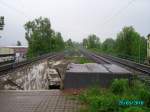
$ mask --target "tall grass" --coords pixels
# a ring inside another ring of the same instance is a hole
[[[97,86],[92,88],[91,87],[86,90],[85,90],[79,94],[78,98],[84,106],[85,107],[81,109],[81,112],[150,112],[150,92],[148,88],[144,84],[139,81],[134,81],[132,86],[130,87],[129,88],[128,81],[128,80],[121,79],[119,80],[114,80],[111,87],[107,89],[103,89]],[[144,101],[144,105],[119,105],[119,101],[121,100],[140,100]]]

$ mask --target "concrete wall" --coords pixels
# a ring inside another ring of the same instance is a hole
[[[64,82],[64,89],[73,89],[71,88],[75,89],[86,88],[96,85],[100,85],[98,86],[106,88],[104,87],[110,87],[111,84],[114,79],[128,79],[129,81],[130,82],[132,78],[132,75],[128,74],[109,74],[93,73],[66,73],[65,79]]]
[[[0,88],[1,90],[6,89],[4,90],[8,89],[10,90],[12,89],[17,90],[15,89],[31,90],[35,90],[48,89],[48,66],[47,61],[42,61],[44,62],[40,62],[33,64],[20,68],[19,69],[7,74],[6,76],[0,78]]]

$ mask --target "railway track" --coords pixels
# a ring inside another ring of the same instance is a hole
[[[150,87],[150,67],[145,65],[139,64],[132,61],[127,60],[116,57],[103,55],[99,55],[103,57],[104,57],[109,60],[111,60],[111,61],[124,66],[128,68],[133,69],[135,71],[140,72],[138,73],[137,74],[138,79],[144,82]]]
[[[104,57],[109,60],[113,62],[115,62],[128,67],[137,71],[143,74],[148,75],[150,76],[150,67],[145,65],[139,64],[132,61],[127,60],[116,57],[115,57],[108,55],[98,55],[98,56]]]
[[[102,57],[90,52],[85,51],[81,51],[81,53],[83,53],[85,57],[86,57],[91,60],[92,60],[97,63],[102,64],[111,64],[111,62]]]
[[[116,57],[108,55],[101,54],[89,52],[90,51],[83,51],[82,49],[82,53],[86,56],[92,59],[93,60],[95,60],[95,62],[100,63],[102,62],[103,65],[103,63],[108,64],[114,63],[118,64],[123,65],[129,68],[134,69],[134,70],[146,75],[149,75],[150,77],[150,66],[145,65],[134,62],[129,60],[123,59]]]
[[[58,54],[54,53],[55,54],[49,54],[43,55],[33,59],[20,62],[16,63],[11,63],[3,65],[0,66],[0,75],[4,74],[12,70],[14,70],[21,67],[25,66],[34,62],[44,59],[54,59],[58,58],[62,56],[62,54]]]
[[[82,54],[83,52],[85,56],[89,57],[89,59],[91,59],[95,61],[96,63],[103,64],[110,64],[114,63],[119,65],[123,65],[125,67],[133,70],[137,72],[138,72],[137,76],[140,80],[144,82],[150,87],[150,67],[145,65],[139,64],[132,61],[127,60],[112,56],[108,55],[101,54],[89,52],[89,51],[82,50]]]

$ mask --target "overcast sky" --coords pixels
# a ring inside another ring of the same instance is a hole
[[[32,20],[40,16],[47,17],[50,19],[52,27],[55,31],[61,32],[65,41],[69,38],[75,41],[81,42],[83,38],[87,37],[90,34],[95,34],[100,37],[101,41],[103,41],[109,37],[116,38],[116,34],[121,31],[122,27],[132,25],[141,35],[146,36],[150,31],[150,0],[0,0],[0,16],[5,16],[5,26],[3,31],[0,31],[0,35],[3,37],[0,40],[0,45],[15,45],[17,40],[19,40],[24,44],[22,45],[27,45],[24,34],[25,34],[24,25],[28,20]]]

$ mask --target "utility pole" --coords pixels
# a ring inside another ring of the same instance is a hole
[[[141,48],[141,45],[140,47],[141,42],[141,38],[140,36],[139,43],[139,62],[140,64],[140,60],[141,56],[140,58],[141,50],[140,52]]]

